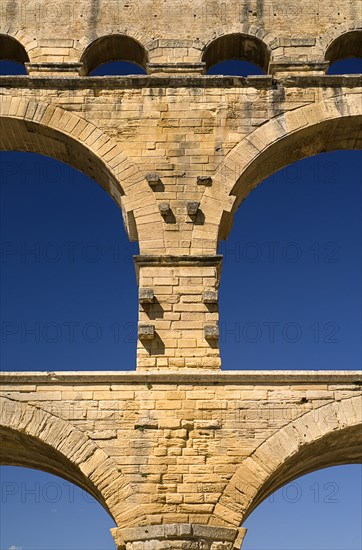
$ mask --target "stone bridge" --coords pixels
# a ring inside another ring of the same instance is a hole
[[[120,206],[129,239],[139,242],[140,254],[135,259],[139,288],[139,336],[136,373],[3,373],[2,378],[1,463],[37,467],[75,482],[96,497],[110,513],[118,526],[114,531],[116,546],[127,550],[185,548],[239,549],[245,532],[239,525],[268,494],[300,475],[325,466],[361,460],[361,375],[354,372],[220,372],[218,294],[222,257],[217,254],[219,240],[228,238],[235,212],[251,190],[276,171],[297,160],[331,150],[361,148],[362,99],[360,75],[327,75],[329,64],[346,57],[362,55],[362,7],[357,1],[233,0],[68,0],[16,0],[0,2],[0,60],[17,61],[25,66],[25,76],[0,76],[0,149],[42,153],[69,164],[95,179]],[[237,58],[257,64],[266,74],[246,77],[208,76],[207,71],[219,62]],[[131,61],[144,69],[145,76],[94,77],[91,72],[101,64],[115,60]]]

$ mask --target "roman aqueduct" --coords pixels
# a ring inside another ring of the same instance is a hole
[[[297,160],[331,150],[360,148],[362,111],[360,75],[327,75],[329,64],[349,56],[362,57],[362,6],[353,0],[327,2],[284,0],[69,0],[16,0],[0,3],[0,58],[24,64],[27,75],[0,77],[0,149],[37,152],[68,163],[95,179],[120,206],[129,239],[139,242],[140,254],[135,259],[139,290],[139,336],[136,372],[1,373],[1,463],[42,469],[76,483],[97,498],[117,523],[112,533],[118,550],[197,548],[216,550],[240,549],[245,533],[242,523],[261,501],[286,483],[318,468],[361,461],[361,373],[345,371],[331,372],[221,371],[218,341],[218,290],[222,259],[217,253],[218,240],[228,238],[235,212],[250,191],[271,174]],[[257,64],[266,74],[244,78],[206,75],[209,68],[220,61],[237,57]],[[114,77],[92,77],[92,70],[101,64],[115,60],[131,61],[144,68],[146,75]]]

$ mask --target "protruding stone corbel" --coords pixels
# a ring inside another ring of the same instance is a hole
[[[140,288],[139,291],[139,303],[142,304],[148,304],[153,302],[154,300],[154,293],[153,289],[149,288]]]
[[[150,187],[154,187],[161,183],[161,180],[159,175],[154,173],[151,173],[146,175],[146,179]]]
[[[218,325],[205,325],[204,328],[204,333],[205,339],[210,340],[218,340],[219,336],[219,329]]]
[[[159,206],[159,210],[162,217],[166,217],[171,214],[171,208],[169,203],[160,203]]]
[[[199,209],[200,203],[195,201],[190,201],[186,203],[187,214],[192,218],[196,217],[197,214]]]
[[[218,291],[216,290],[205,290],[203,293],[203,297],[202,299],[203,303],[208,304],[216,304],[218,301]]]
[[[210,186],[212,185],[212,177],[210,176],[198,176],[197,179],[197,185]]]
[[[138,327],[138,336],[140,340],[153,340],[155,336],[155,326],[153,325],[139,324]]]

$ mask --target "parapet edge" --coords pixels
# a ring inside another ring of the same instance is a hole
[[[242,385],[295,384],[306,383],[311,384],[346,383],[350,385],[362,385],[362,371],[353,370],[329,371],[324,370],[312,371],[292,371],[264,370],[224,371],[188,369],[174,371],[166,370],[132,371],[89,371],[27,372],[0,372],[0,384],[29,384],[61,384],[68,385],[80,384],[85,385],[90,384],[150,384],[193,384],[222,385],[235,384]]]

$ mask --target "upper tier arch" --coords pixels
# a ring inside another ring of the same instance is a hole
[[[331,60],[331,56],[333,53],[333,45],[340,45],[341,49],[343,44],[350,50],[356,46],[353,35],[362,31],[362,20],[356,20],[351,24],[343,23],[332,27],[317,39],[316,46],[325,60],[332,62],[338,60],[336,59]]]
[[[10,61],[17,62],[23,64],[29,62],[29,58],[25,48],[19,41],[11,36],[4,34],[0,34],[0,61]]]
[[[5,95],[0,100],[0,150],[28,151],[43,154],[64,162],[83,172],[99,183],[121,208],[126,229],[131,240],[136,240],[143,235],[142,231],[138,234],[133,213],[127,207],[127,199],[136,192],[141,192],[148,197],[147,206],[148,211],[154,207],[154,212],[158,213],[157,206],[152,192],[147,184],[144,175],[137,165],[129,161],[122,148],[120,143],[105,134],[93,124],[75,114],[49,104]],[[150,238],[148,230],[144,226],[145,239]],[[138,212],[142,217],[142,208]]]
[[[330,43],[326,51],[325,56],[326,60],[332,63],[336,62],[349,57],[358,57],[362,58],[362,30],[351,30],[353,31],[346,32],[339,36]]]
[[[208,226],[208,234],[214,241],[215,251],[219,240],[227,238],[232,226],[234,214],[242,202],[255,187],[268,177],[282,168],[298,160],[324,152],[340,149],[362,149],[362,138],[360,130],[362,119],[362,108],[357,94],[350,93],[340,95],[325,101],[290,111],[273,118],[259,127],[235,146],[221,163],[213,179],[213,185],[206,188],[200,207],[204,213]],[[193,232],[194,243],[201,239],[205,230],[196,226]]]
[[[256,64],[267,73],[270,59],[270,50],[264,42],[255,36],[241,33],[234,33],[220,36],[211,41],[204,49],[202,56],[202,61],[206,63],[206,71],[218,63],[229,60],[241,60]]]
[[[104,36],[98,38],[89,44],[84,51],[80,60],[83,64],[83,72],[88,76],[91,72],[102,64],[114,61],[125,61],[134,63],[146,70],[146,66],[148,61],[148,55],[144,47],[136,40],[126,35],[116,34]]]

